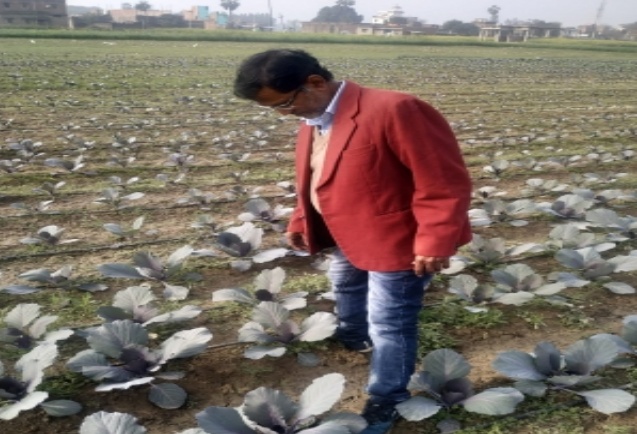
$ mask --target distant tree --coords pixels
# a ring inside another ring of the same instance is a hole
[[[543,20],[537,19],[533,19],[528,21],[529,24],[540,27],[542,26],[547,27],[561,27],[561,23],[559,22],[548,22]]]
[[[134,5],[135,10],[141,11],[145,11],[144,12],[152,9],[152,8],[151,4],[147,1],[141,1]]]
[[[319,10],[318,15],[311,21],[316,22],[350,23],[359,23],[363,21],[363,16],[359,15],[353,7],[355,4],[355,0],[337,0],[335,6],[324,7]]]
[[[232,20],[232,12],[237,9],[240,5],[240,2],[236,0],[221,0],[220,4],[223,9],[225,9],[228,13],[228,21],[231,22]]]
[[[441,26],[441,30],[448,33],[453,34],[464,36],[475,36],[479,35],[480,29],[478,26],[472,23],[465,23],[459,20],[451,20],[446,22]]]
[[[189,26],[188,20],[187,22],[182,15],[178,14],[163,14],[157,17],[147,17],[148,19],[147,23],[148,27],[169,28],[184,28]]]
[[[504,25],[513,26],[521,26],[527,24],[527,22],[523,20],[521,20],[517,18],[512,18],[504,21]]]
[[[495,23],[497,24],[499,20],[499,14],[501,10],[500,6],[495,5],[490,6],[487,10],[490,15],[490,21]]]
[[[404,25],[408,24],[408,22],[407,18],[398,16],[393,16],[388,19],[389,24]]]
[[[267,13],[243,13],[241,14],[234,14],[234,20],[235,24],[242,25],[255,25],[262,28],[270,26],[271,20],[271,16]]]
[[[135,10],[143,12],[145,12],[151,9],[152,9],[152,7],[150,3],[146,1],[141,1],[134,5]],[[147,26],[147,18],[145,15],[141,15],[141,20],[142,28],[146,28]]]
[[[542,20],[538,19],[522,20],[515,18],[511,19],[507,19],[504,23],[505,25],[514,26],[527,26],[544,27],[561,28],[561,22],[549,22]]]
[[[112,24],[112,18],[110,14],[86,14],[79,16],[73,16],[73,24],[75,28],[82,28],[92,26],[98,24]]]

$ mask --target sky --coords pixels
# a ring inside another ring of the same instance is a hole
[[[441,24],[453,18],[468,22],[478,18],[489,18],[487,10],[492,4],[500,6],[500,22],[510,19],[528,20],[537,19],[553,22],[561,22],[563,26],[571,26],[594,23],[602,0],[444,0],[440,1],[422,0],[358,0],[354,7],[358,13],[364,15],[364,22],[370,22],[372,16],[379,11],[386,10],[396,5],[400,6],[407,16],[413,16],[431,24]],[[321,7],[334,5],[336,0],[270,0],[274,16],[278,19],[281,14],[285,21],[294,20],[308,21],[315,17]],[[637,22],[637,0],[607,0],[601,24],[616,25]],[[148,0],[153,8],[177,12],[195,5],[208,6],[211,11],[221,10],[219,5],[220,1],[190,0]],[[268,13],[268,0],[240,0],[240,6],[234,13]],[[124,1],[102,0],[67,0],[67,5],[82,6],[96,6],[105,9],[119,9]],[[128,0],[129,3],[136,4],[136,0]]]

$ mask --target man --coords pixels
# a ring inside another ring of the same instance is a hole
[[[337,335],[346,348],[360,352],[372,351],[367,403],[362,414],[369,424],[364,434],[387,433],[397,416],[395,405],[411,397],[406,387],[416,365],[418,316],[425,288],[433,274],[449,266],[449,259],[459,246],[470,241],[471,233],[467,214],[472,186],[457,143],[447,122],[433,107],[411,95],[385,90],[366,88],[349,81],[338,82],[312,55],[300,50],[270,50],[248,57],[239,68],[234,86],[235,94],[281,113],[305,118],[297,137],[296,162],[298,201],[288,227],[287,238],[293,248],[314,253],[329,247],[335,247],[329,273],[336,299],[339,324]]]

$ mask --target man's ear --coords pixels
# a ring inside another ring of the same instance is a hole
[[[317,89],[324,89],[328,88],[328,82],[325,78],[321,76],[316,74],[311,74],[313,75],[308,76],[305,83],[307,87]]]

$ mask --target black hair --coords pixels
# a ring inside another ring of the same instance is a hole
[[[317,59],[303,50],[281,49],[274,49],[255,54],[244,60],[238,69],[234,84],[234,93],[237,97],[254,100],[263,87],[268,87],[282,93],[288,93],[302,86],[310,75],[318,75],[330,82],[333,78],[332,73],[321,65]]]

